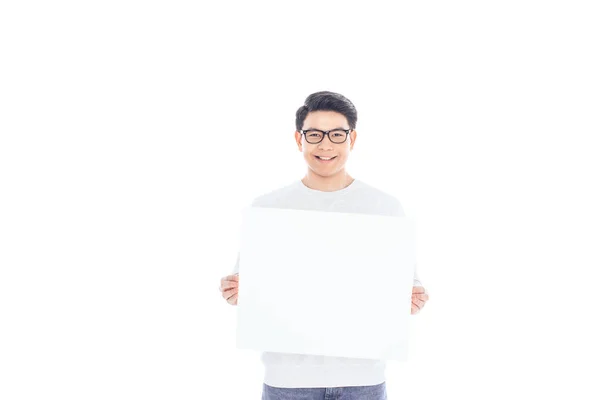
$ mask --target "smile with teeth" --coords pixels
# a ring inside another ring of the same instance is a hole
[[[328,161],[332,160],[338,156],[329,157],[325,157],[315,156],[318,159],[324,161]]]

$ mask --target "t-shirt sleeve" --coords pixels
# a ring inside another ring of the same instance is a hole
[[[238,252],[237,259],[233,270],[231,274],[231,275],[238,274],[239,274],[239,268],[240,252]]]
[[[391,213],[389,213],[393,216],[400,217],[404,217],[405,215],[403,208],[403,207],[400,202],[400,201],[394,198],[393,200]]]
[[[419,286],[423,287],[423,285],[420,281],[418,277],[417,270],[417,265],[415,262],[414,271],[413,286]]]

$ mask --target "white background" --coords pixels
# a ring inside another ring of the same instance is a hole
[[[409,363],[387,366],[388,398],[523,399],[533,397],[597,399],[598,345],[598,246],[600,237],[598,140],[600,100],[599,15],[592,1],[396,2],[250,2],[213,5],[197,2],[158,1],[48,2],[6,1],[0,7],[0,386],[1,399],[259,399],[264,371],[258,354],[235,349],[235,311],[218,292],[219,279],[234,269],[242,209],[255,197],[301,178],[307,169],[293,139],[295,111],[312,91],[331,90],[344,94],[358,107],[358,138],[347,167],[351,175],[396,196],[417,225],[419,275],[431,298],[415,319]]]

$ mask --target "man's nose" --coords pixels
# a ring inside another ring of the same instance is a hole
[[[319,144],[319,148],[333,148],[333,143],[330,141],[329,136],[330,135],[325,135],[325,136],[323,139]]]

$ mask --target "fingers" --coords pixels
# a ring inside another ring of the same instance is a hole
[[[228,303],[233,304],[234,302],[237,303],[238,292],[239,294],[238,288],[232,288],[226,290],[222,292],[222,296]]]
[[[234,281],[222,281],[221,283],[221,287],[222,291],[232,288],[236,288],[239,287],[239,283]]]
[[[224,299],[231,305],[237,305],[239,284],[239,274],[233,274],[225,277],[221,278],[221,283],[220,290]]]
[[[422,309],[425,303],[425,301],[419,299],[413,298],[411,302],[411,303],[418,307],[420,309]]]
[[[232,305],[237,305],[238,295],[237,290],[235,293],[228,298],[227,297],[227,302]]]
[[[428,301],[429,299],[429,298],[428,294],[422,293],[413,293],[412,297],[413,299],[416,298],[424,301]]]
[[[230,287],[232,288],[222,289],[221,288],[222,296],[228,303],[233,304],[237,304],[238,291],[238,287]]]
[[[223,297],[227,300],[234,296],[237,296],[238,292],[239,291],[235,288],[231,289],[230,289],[223,292]]]
[[[424,287],[413,287],[413,293],[411,297],[411,314],[416,314],[424,307],[425,303],[429,300],[429,296],[425,292]]]
[[[221,282],[220,291],[222,292],[228,289],[238,287],[239,285],[239,276],[237,275],[231,275],[221,278]]]
[[[420,311],[420,308],[418,306],[411,302],[411,314],[414,314]]]
[[[229,275],[225,277],[221,278],[221,283],[228,281],[239,282],[239,275],[235,274],[236,275]]]
[[[416,298],[424,301],[428,301],[429,297],[427,293],[425,292],[425,288],[421,286],[413,286],[412,294],[412,298],[414,299]]]

